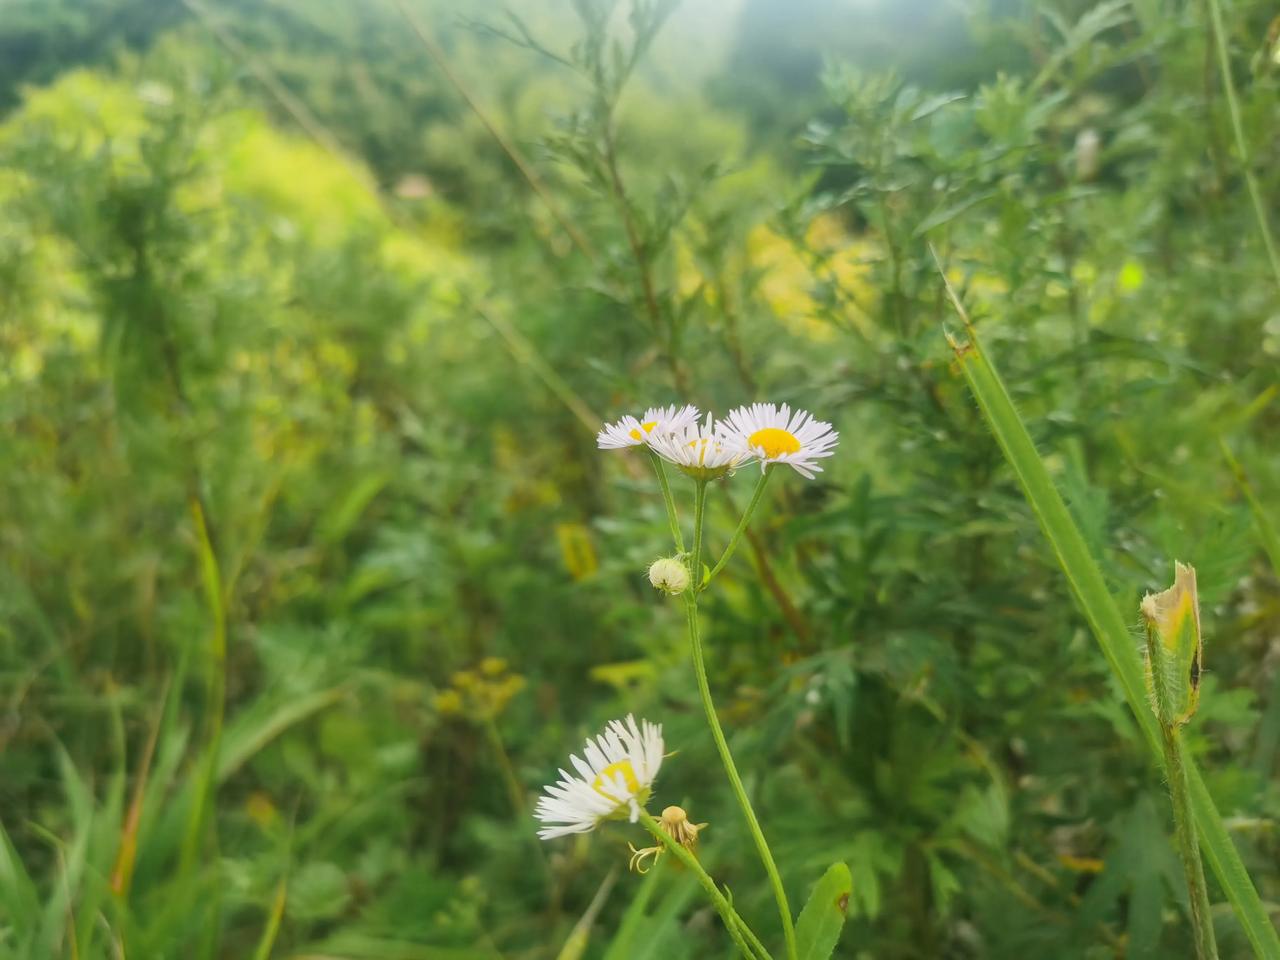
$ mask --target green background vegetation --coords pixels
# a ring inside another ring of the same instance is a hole
[[[654,593],[643,571],[668,546],[665,514],[643,458],[595,451],[597,421],[676,399],[720,411],[758,398],[808,407],[842,432],[820,478],[775,477],[745,545],[701,604],[709,666],[722,717],[796,909],[833,859],[848,861],[854,884],[838,958],[1184,957],[1192,952],[1163,779],[942,336],[956,324],[927,244],[937,247],[1139,642],[1138,597],[1169,585],[1175,557],[1197,567],[1206,643],[1202,706],[1186,737],[1265,905],[1280,905],[1280,539],[1280,280],[1244,176],[1253,173],[1266,217],[1280,197],[1280,74],[1272,3],[1238,0],[1223,10],[1248,167],[1233,132],[1205,5],[1158,0],[859,3],[564,2],[406,5],[437,51],[425,46],[393,0],[7,0],[0,21],[0,957],[678,960],[729,956],[730,944],[687,873],[625,874],[630,827],[540,845],[529,812],[536,793],[588,733],[629,710],[663,723],[670,749],[656,797],[709,822],[701,857],[768,943],[780,941],[770,895],[703,724],[678,605]],[[709,497],[711,551],[728,538],[754,478],[718,484]],[[1248,957],[1250,948],[1212,875],[1209,892],[1223,957]],[[534,173],[539,194],[442,72],[439,56]]]

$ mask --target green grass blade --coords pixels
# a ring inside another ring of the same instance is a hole
[[[1276,576],[1280,578],[1280,535],[1270,515],[1258,497],[1244,469],[1235,457],[1224,440],[1220,440],[1222,453],[1236,480],[1237,484],[1249,507],[1261,543],[1270,561]]]
[[[195,865],[209,819],[216,789],[216,772],[221,749],[225,703],[227,642],[225,608],[221,573],[216,553],[209,535],[207,521],[201,502],[193,497],[191,504],[193,523],[197,537],[197,548],[202,583],[211,621],[206,708],[208,712],[210,730],[200,769],[199,781],[182,846],[180,871],[185,877]]]
[[[12,934],[8,942],[9,949],[21,944],[23,950],[30,949],[38,935],[40,914],[40,895],[37,887],[26,868],[2,821],[0,821],[0,908],[7,919],[7,925]],[[15,950],[16,954],[21,955],[22,950]]]
[[[603,960],[648,960],[669,945],[671,939],[679,934],[679,919],[697,892],[697,885],[692,875],[686,872],[676,875],[667,865],[649,871],[629,905],[606,950]],[[655,893],[659,894],[657,905],[652,915],[647,911]]]
[[[282,877],[277,885],[276,891],[264,930],[254,955],[254,960],[270,960],[271,955],[279,932],[287,900],[287,878]]]
[[[1156,719],[1147,705],[1142,668],[1125,620],[1083,538],[1051,478],[994,365],[986,355],[966,317],[968,342],[951,339],[957,362],[985,418],[1015,474],[1091,628],[1157,760],[1163,761]],[[1192,805],[1205,856],[1221,884],[1258,957],[1280,960],[1280,940],[1194,763],[1187,764]],[[947,289],[963,318],[963,308],[948,284]]]
[[[605,877],[587,908],[576,924],[557,956],[557,960],[580,960],[585,954],[590,941],[592,928],[612,889],[617,880],[618,869],[616,865]]]
[[[344,684],[298,697],[279,705],[264,702],[262,710],[256,705],[228,725],[221,746],[216,774],[217,783],[222,784],[237,772],[256,754],[291,727],[340,702],[349,693],[349,687]],[[268,715],[262,716],[266,708],[272,709]]]

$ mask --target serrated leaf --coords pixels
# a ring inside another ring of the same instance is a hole
[[[852,885],[852,879],[849,867],[843,861],[831,865],[818,882],[800,915],[796,929],[797,944],[799,960],[828,960],[835,949],[845,922]]]

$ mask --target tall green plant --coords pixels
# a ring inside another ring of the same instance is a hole
[[[1144,677],[1125,619],[1109,590],[1101,571],[1050,476],[991,359],[983,347],[961,301],[944,274],[943,284],[964,325],[964,338],[947,335],[958,365],[1018,481],[1117,680],[1155,758],[1164,765],[1163,736],[1157,719],[1147,704]],[[1268,959],[1280,958],[1280,940],[1192,758],[1184,758],[1191,808],[1204,845],[1204,851],[1257,955]]]

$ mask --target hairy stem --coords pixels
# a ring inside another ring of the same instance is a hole
[[[1166,689],[1166,666],[1163,653],[1159,648],[1160,641],[1153,630],[1148,629],[1146,642],[1155,699],[1156,714],[1161,732],[1168,784],[1175,822],[1175,844],[1182,862],[1189,896],[1190,914],[1197,960],[1217,960],[1218,956],[1205,877],[1190,795],[1190,788],[1179,729],[1169,718],[1169,710],[1161,701]]]

